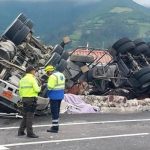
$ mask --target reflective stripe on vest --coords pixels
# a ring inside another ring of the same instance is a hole
[[[23,89],[24,88],[34,88],[31,86],[23,86],[19,87]]]
[[[52,74],[57,78],[57,85],[52,89],[55,90],[61,90],[65,89],[65,78],[63,74],[58,72]]]

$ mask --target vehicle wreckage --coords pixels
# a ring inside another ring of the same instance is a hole
[[[130,94],[127,95],[133,97],[138,97],[144,95],[144,96],[149,94],[150,78],[150,58],[150,50],[149,48],[150,44],[146,43],[140,39],[133,41],[127,38],[122,38],[112,45],[112,48],[108,50],[102,50],[94,48],[84,47],[79,47],[71,51],[64,50],[66,44],[67,44],[71,41],[68,37],[64,37],[63,41],[59,44],[55,45],[54,47],[50,45],[46,46],[33,35],[33,25],[32,21],[23,14],[20,14],[13,22],[4,32],[1,37],[0,42],[0,112],[5,113],[20,113],[22,110],[21,100],[18,94],[18,85],[20,78],[24,75],[26,67],[30,65],[34,65],[38,70],[37,74],[37,78],[39,82],[42,86],[42,90],[38,98],[37,112],[41,112],[48,111],[49,106],[49,102],[46,95],[47,88],[46,85],[47,77],[44,71],[44,67],[50,64],[56,67],[56,69],[64,73],[66,77],[66,93],[81,94],[85,93],[85,88],[82,88],[82,92],[80,91],[81,89],[77,89],[78,85],[83,85],[83,83],[87,83],[88,87],[88,94],[106,95],[119,88],[123,88],[128,90]],[[81,54],[82,51],[85,54]]]

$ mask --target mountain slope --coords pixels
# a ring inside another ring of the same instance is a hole
[[[73,38],[76,37],[75,40],[76,40],[74,44],[77,45],[81,43],[83,44],[88,41],[92,46],[103,47],[107,48],[108,47],[115,41],[119,38],[126,36],[134,39],[135,38],[139,37],[144,38],[148,40],[150,40],[150,9],[148,9],[133,2],[133,1],[129,0],[123,1],[125,0],[103,0],[100,5],[97,4],[94,11],[90,13],[84,17],[80,20],[80,24],[76,25],[78,26],[76,30],[72,35]]]
[[[80,45],[84,46],[89,41],[90,46],[97,47],[103,47],[107,48],[115,41],[119,38],[126,36],[134,39],[138,37],[142,37],[146,40],[150,41],[150,9],[146,8],[135,3],[131,0],[100,0],[99,2],[87,3],[77,3],[74,1],[69,2],[64,0],[51,2],[50,1],[42,2],[19,2],[11,1],[4,2],[6,1],[0,1],[0,32],[2,33],[4,30],[19,13],[22,12],[26,14],[30,18],[34,21],[35,27],[35,33],[42,38],[45,42],[49,43],[54,44],[61,40],[64,35],[70,35],[73,41],[71,47],[75,47]]]

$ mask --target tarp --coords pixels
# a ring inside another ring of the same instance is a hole
[[[68,103],[67,112],[68,113],[72,114],[81,113],[96,113],[100,112],[100,111],[99,107],[93,106],[89,104],[85,103],[79,95],[69,94],[65,94],[64,101]]]

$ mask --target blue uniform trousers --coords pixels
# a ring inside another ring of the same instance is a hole
[[[58,124],[59,120],[59,116],[60,110],[61,101],[63,100],[52,100],[51,98],[50,103],[50,104],[52,119],[52,127],[60,128],[59,127],[59,122]]]

